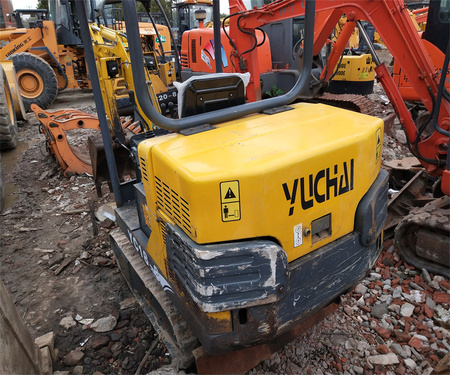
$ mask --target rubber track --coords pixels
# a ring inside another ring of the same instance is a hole
[[[157,332],[165,344],[171,355],[172,359],[172,364],[177,364],[177,367],[184,369],[189,367],[194,361],[192,351],[200,345],[197,339],[180,313],[161,286],[152,272],[120,229],[120,227],[110,233],[113,239],[127,259],[131,266],[143,282],[145,286],[153,295],[165,313],[172,326],[173,334],[161,324],[159,324],[160,319],[156,314],[156,310],[147,304],[146,301],[128,281],[129,286]]]
[[[410,247],[409,237],[414,237],[419,229],[424,229],[430,232],[434,233],[438,232],[448,236],[450,232],[450,197],[446,196],[434,200],[423,207],[415,208],[399,223],[395,230],[395,241],[400,254],[406,263],[410,264],[419,269],[425,268],[429,272],[442,275],[450,279],[450,269],[445,265],[417,256],[415,249]]]
[[[371,100],[362,95],[348,94],[334,94],[326,93],[321,96],[312,100],[314,102],[327,104],[341,108],[342,108],[368,115],[375,116],[375,108]]]
[[[18,129],[14,109],[13,110],[13,118],[11,118],[8,106],[6,94],[6,90],[10,91],[8,84],[6,80],[6,77],[0,65],[1,72],[0,70],[0,150],[6,150],[13,149],[17,146],[18,138]]]

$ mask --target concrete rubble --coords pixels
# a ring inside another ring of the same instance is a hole
[[[448,316],[450,312],[450,282],[443,277],[431,274],[424,270],[417,270],[401,260],[391,239],[384,242],[384,249],[370,274],[350,293],[344,296],[340,308],[300,338],[288,345],[284,349],[253,369],[249,374],[339,374],[350,375],[358,374],[415,375],[431,375],[439,363],[449,373],[450,367],[445,367],[443,358],[450,352],[450,334]]]

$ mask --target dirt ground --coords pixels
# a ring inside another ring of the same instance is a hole
[[[116,374],[145,373],[170,363],[170,356],[136,302],[116,265],[109,243],[108,234],[114,227],[114,222],[101,214],[110,211],[108,207],[114,200],[105,184],[103,188],[104,198],[98,199],[92,177],[82,174],[67,179],[46,151],[45,138],[39,131],[38,122],[33,113],[28,113],[29,122],[19,126],[20,143],[17,149],[2,154],[6,183],[5,206],[0,215],[1,246],[0,251],[0,275],[33,337],[37,337],[50,332],[55,333],[54,371],[63,371],[67,374]],[[93,95],[89,91],[72,90],[60,93],[51,110],[70,108],[96,113]],[[399,139],[385,137],[384,144],[386,150],[383,155],[384,161],[408,156],[408,151]],[[376,85],[375,93],[368,97],[376,105],[376,114],[382,118],[392,110],[383,97],[383,90]],[[102,330],[94,328],[99,319],[105,324],[110,326]],[[98,227],[99,235],[94,235],[94,228]],[[393,132],[398,132],[398,125],[394,125]]]
[[[92,219],[90,212],[90,204],[96,210],[103,205],[115,201],[105,186],[103,199],[98,199],[92,178],[86,175],[64,177],[55,162],[46,152],[45,137],[39,133],[39,123],[33,113],[28,113],[29,123],[19,124],[19,144],[17,149],[2,153],[6,184],[4,209],[0,215],[1,243],[0,273],[5,284],[33,337],[37,337],[49,332],[55,332],[55,350],[54,370],[73,370],[74,365],[84,365],[84,373],[92,373],[97,370],[103,373],[135,372],[147,351],[156,338],[154,331],[134,299],[124,279],[116,266],[109,244],[108,232],[115,226],[108,218]],[[89,113],[96,112],[92,93],[80,90],[71,90],[60,94],[52,106],[52,110],[70,108],[83,110]],[[89,319],[109,318],[117,321],[114,338],[88,328]],[[161,366],[169,361],[162,344],[147,360],[142,370],[147,371]],[[83,348],[84,357],[76,363],[67,359],[67,355],[77,348]],[[112,341],[117,344],[115,353],[107,345]],[[95,237],[93,220],[99,232]],[[115,360],[108,363],[105,358]],[[98,353],[102,347],[104,353]]]

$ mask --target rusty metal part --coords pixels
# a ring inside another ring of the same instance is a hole
[[[392,169],[401,171],[402,170],[412,171],[415,173],[423,169],[419,160],[415,157],[405,157],[405,158],[394,160],[388,161],[384,161],[384,166]]]
[[[413,209],[402,221],[395,230],[395,241],[400,254],[405,261],[419,269],[424,268],[430,272],[450,278],[450,196],[445,196],[434,200],[423,207]]]
[[[414,207],[426,205],[432,198],[426,197],[426,187],[428,175],[422,168],[402,187],[400,191],[391,198],[388,203],[388,218],[384,228],[385,232],[393,229],[399,223],[402,221],[404,216],[408,214]],[[393,170],[390,174],[391,180],[395,180],[395,176]]]
[[[98,197],[102,197],[102,182],[108,182],[109,190],[112,191],[111,181],[108,168],[103,140],[100,133],[98,135],[90,136],[88,138],[88,150],[92,166],[92,173]],[[127,175],[131,178],[135,178],[135,171],[129,150],[118,143],[113,143],[112,145],[114,156],[121,181],[122,183]],[[141,128],[134,123],[124,124],[124,132],[127,147],[129,143],[129,136],[136,134]]]
[[[101,137],[98,118],[96,116],[77,110],[68,109],[56,111],[45,111],[33,103],[31,107],[41,124],[40,131],[46,136],[46,140],[49,153],[55,157],[61,169],[63,170],[66,177],[76,174],[86,173],[93,176],[99,197],[101,197],[101,181],[109,181],[109,177],[104,150],[103,142]],[[68,143],[66,132],[74,129],[89,129],[98,131],[96,136],[90,136],[86,139],[87,143],[84,149]],[[129,152],[124,148],[118,144],[114,144],[114,152],[116,160],[120,166],[122,171],[121,176],[134,173],[130,158]],[[121,123],[124,130],[129,137],[140,132],[141,128],[139,121],[134,121],[131,119],[121,118]]]
[[[41,124],[40,130],[46,137],[49,152],[55,157],[65,176],[69,177],[74,174],[86,173],[92,175],[92,168],[87,149],[83,150],[78,147],[69,144],[66,132],[71,130],[80,129],[91,129],[100,131],[98,119],[96,116],[80,111],[71,109],[55,111],[45,111],[35,104],[31,104],[31,108]]]
[[[193,352],[195,359],[198,374],[244,374],[263,361],[267,359],[274,353],[282,349],[288,343],[303,334],[312,327],[332,313],[338,308],[339,304],[332,303],[315,314],[304,320],[294,327],[271,342],[266,344],[262,344],[220,355],[208,355],[201,346]]]
[[[362,95],[350,94],[336,94],[326,93],[321,96],[310,101],[313,102],[322,103],[350,110],[364,114],[375,116],[375,108],[372,101]]]
[[[394,132],[394,125],[395,119],[397,116],[395,112],[392,112],[382,118],[384,122],[384,133],[392,137],[395,135]]]

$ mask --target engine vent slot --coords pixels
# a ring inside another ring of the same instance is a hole
[[[166,225],[165,221],[160,218],[159,217],[160,230],[162,238],[164,245],[166,244]]]
[[[146,162],[144,158],[142,157],[140,157],[140,164],[142,179],[149,181],[148,176],[148,172]]]
[[[185,69],[186,69],[190,68],[188,56],[187,55],[182,53],[180,57],[181,61],[182,68]]]
[[[196,39],[192,39],[191,42],[191,51],[192,63],[197,63],[196,43]]]
[[[155,176],[156,195],[158,207],[162,210],[178,224],[182,228],[189,234],[191,234],[191,225],[190,218],[189,203],[175,191],[171,189],[169,185],[163,182],[162,180]]]
[[[311,230],[312,242],[313,244],[318,242],[323,239],[330,237],[332,233],[331,224],[331,214],[327,214],[327,215],[315,220],[311,223]]]

